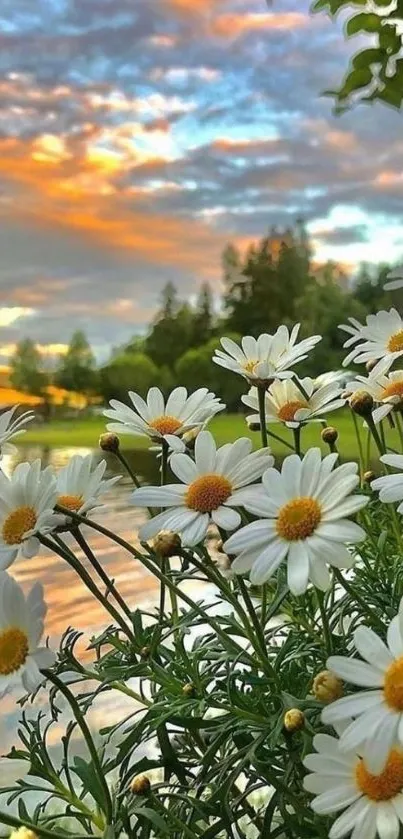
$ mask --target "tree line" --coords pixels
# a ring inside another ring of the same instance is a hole
[[[220,394],[230,409],[237,407],[244,388],[243,382],[211,362],[211,358],[223,334],[238,340],[245,334],[257,335],[263,332],[274,332],[281,322],[291,327],[297,321],[301,322],[301,336],[320,332],[324,338],[314,353],[300,367],[302,374],[311,375],[341,367],[344,336],[337,326],[353,316],[363,321],[367,314],[392,305],[392,296],[382,290],[390,265],[361,266],[355,278],[340,280],[340,268],[331,261],[319,269],[313,263],[310,244],[303,227],[299,224],[281,236],[272,232],[242,253],[232,243],[226,247],[222,257],[223,294],[219,301],[215,298],[208,283],[203,283],[195,303],[181,300],[174,284],[168,281],[162,292],[159,309],[146,334],[136,335],[125,345],[114,349],[107,363],[99,367],[84,332],[78,330],[73,334],[67,351],[50,371],[32,338],[26,338],[18,344],[11,362],[11,381],[18,390],[43,395],[49,384],[88,395],[98,395],[105,401],[114,398],[125,400],[130,389],[144,395],[152,384],[167,392],[179,383],[192,390],[205,385]]]

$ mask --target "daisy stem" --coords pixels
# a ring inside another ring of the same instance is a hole
[[[135,474],[126,458],[118,448],[118,450],[115,455],[124,467],[132,480],[134,484],[139,489],[141,486],[140,482]]]
[[[238,576],[238,584],[254,629],[256,634],[256,639],[260,648],[260,652],[264,662],[265,666],[269,665],[270,675],[275,677],[277,682],[277,677],[268,657],[265,638],[263,629],[257,615],[247,587],[242,577]]]
[[[317,589],[316,591],[319,609],[321,615],[323,632],[325,644],[327,655],[331,655],[333,651],[333,646],[332,635],[326,611],[324,602],[325,596],[323,592]]]
[[[42,534],[39,537],[42,544],[53,552],[57,553],[73,568],[89,590],[113,618],[132,642],[135,640],[134,635],[116,609],[100,591],[86,570],[81,564],[75,555],[62,540],[55,534],[53,534],[53,540]]]
[[[368,617],[371,624],[376,624],[378,629],[384,632],[384,624],[378,617],[375,612],[370,609],[365,601],[350,582],[346,580],[341,573],[340,570],[333,566],[333,572],[334,576],[352,600],[356,602],[361,608],[364,614]]]
[[[293,428],[294,445],[295,451],[295,452],[300,458],[301,456],[301,426],[297,426],[299,427]]]
[[[386,453],[386,445],[384,441],[379,433],[372,416],[370,411],[365,418],[378,450],[379,454],[382,455]]]
[[[85,554],[89,561],[104,583],[107,589],[114,597],[116,601],[131,622],[132,616],[131,611],[129,607],[102,566],[97,559],[84,537],[78,526],[72,529],[73,534],[79,546]]]
[[[54,685],[65,698],[70,706],[79,727],[86,743],[94,769],[103,792],[107,825],[113,825],[113,807],[108,785],[105,778],[99,756],[84,716],[77,700],[64,683],[50,670],[44,670],[42,672]]]
[[[258,385],[257,389],[258,393],[259,414],[262,445],[264,447],[268,447],[268,436],[266,424],[265,400],[266,390],[266,385]]]
[[[69,516],[78,522],[81,522],[107,537],[126,550],[131,556],[140,561],[147,570],[160,581],[163,580],[166,585],[182,600],[188,604],[199,616],[209,623],[227,648],[229,643],[235,652],[244,655],[248,658],[249,662],[253,662],[253,658],[240,647],[226,631],[221,629],[219,622],[214,618],[207,614],[205,610],[175,584],[171,578],[164,576],[160,569],[150,561],[149,557],[137,550],[121,537],[100,524],[66,508],[61,505],[56,505],[55,509],[65,515]],[[54,546],[51,540],[46,540],[47,546],[54,550]],[[41,540],[47,538],[41,536]]]
[[[363,448],[359,429],[357,417],[354,411],[351,410],[351,415],[353,420],[359,453],[360,469],[361,475],[365,470],[365,461]]]
[[[367,432],[366,443],[366,469],[370,469],[371,461],[371,450],[372,436],[370,431],[368,428]]]
[[[267,432],[268,436],[276,440],[282,444],[284,446],[292,451],[294,451],[294,447],[289,443],[281,437],[273,432],[267,429]]]

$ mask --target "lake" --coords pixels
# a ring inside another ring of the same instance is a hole
[[[82,648],[83,653],[91,635],[100,633],[102,627],[110,623],[110,617],[90,594],[72,569],[58,556],[44,550],[31,560],[18,559],[9,570],[27,592],[37,580],[43,583],[48,609],[46,624],[46,633],[49,637],[51,647],[57,649],[61,636],[68,625],[84,633]],[[158,581],[144,569],[142,565],[109,540],[87,528],[86,535],[90,545],[110,577],[114,578],[117,586],[127,602],[134,608],[156,603],[158,595]],[[133,485],[116,458],[94,449],[94,464],[105,457],[108,464],[108,477],[114,474],[122,474],[121,480],[102,498],[106,505],[94,514],[95,518],[136,546],[138,529],[145,518],[145,512],[134,507],[129,501]],[[16,455],[4,459],[3,468],[9,474],[19,462],[41,458],[43,466],[51,464],[58,468],[66,464],[74,454],[88,455],[92,450],[85,448],[44,448],[19,446]],[[93,726],[113,723],[128,707],[129,700],[120,695],[103,694],[92,715]],[[143,450],[125,454],[140,480],[149,483],[158,482],[158,465],[154,454]],[[7,726],[11,733],[19,716],[14,695],[1,700],[1,715],[6,715]],[[43,691],[38,698],[42,703],[47,698]],[[60,733],[55,733],[55,740],[59,739]]]

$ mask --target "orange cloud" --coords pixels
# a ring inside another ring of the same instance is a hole
[[[132,257],[147,260],[163,266],[169,265],[184,270],[190,270],[214,280],[219,274],[220,255],[228,237],[214,230],[202,221],[155,212],[136,205],[136,195],[129,190],[118,192],[110,179],[111,173],[105,170],[105,161],[90,154],[86,159],[80,161],[78,174],[67,162],[54,157],[38,160],[32,154],[33,147],[21,140],[7,140],[0,143],[0,174],[18,189],[16,195],[7,202],[7,217],[20,219],[29,224],[47,229],[57,228],[74,233],[100,248],[114,249]],[[22,292],[22,297],[34,304],[40,302],[41,289],[36,288],[31,295],[29,291]],[[120,171],[117,162],[115,174]]]
[[[266,13],[224,14],[219,16],[211,21],[211,33],[224,38],[228,37],[233,38],[238,37],[246,32],[260,29],[271,30],[290,30],[302,27],[307,25],[308,19],[306,14],[295,12],[276,13],[268,12]]]

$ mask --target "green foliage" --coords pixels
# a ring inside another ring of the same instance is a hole
[[[144,396],[152,385],[163,385],[163,373],[147,355],[138,352],[136,353],[122,353],[115,357],[100,370],[100,388],[105,401],[114,398],[127,402],[127,394],[129,390],[133,390]]]
[[[212,338],[207,344],[197,349],[188,350],[176,363],[175,370],[177,380],[191,391],[201,387],[207,387],[215,393],[220,393],[222,399],[229,410],[239,411],[241,394],[245,392],[245,383],[239,376],[229,376],[227,371],[212,362],[212,357],[216,349],[220,347],[220,339]],[[240,335],[226,330],[226,335],[236,341],[240,342]]]
[[[60,358],[60,362],[59,367],[56,373],[56,384],[60,387],[70,391],[74,391],[82,393],[93,393],[97,388],[97,374],[95,366],[95,360],[89,343],[85,335],[81,330],[77,330],[73,334],[66,354]]]
[[[44,368],[42,357],[34,341],[30,337],[22,340],[17,344],[15,352],[10,362],[11,372],[10,379],[14,387],[26,393],[37,395],[42,395],[45,388],[49,383],[49,378]]]
[[[366,102],[381,101],[397,109],[401,108],[403,97],[403,77],[402,36],[400,21],[403,16],[403,1],[399,0],[394,4],[385,0],[342,0],[316,0],[312,7],[313,11],[326,11],[335,17],[341,10],[350,14],[345,27],[346,36],[350,38],[360,35],[368,38],[369,46],[359,50],[351,59],[350,66],[338,90],[325,91],[336,98],[337,111],[341,112],[357,102]]]

